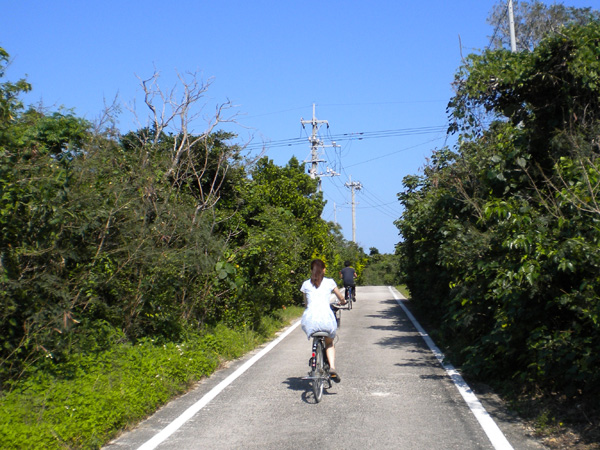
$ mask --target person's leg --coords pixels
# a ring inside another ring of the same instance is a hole
[[[335,370],[335,351],[334,342],[333,338],[330,338],[326,337],[325,340],[326,350],[326,354],[329,362],[330,368],[331,370]]]
[[[335,351],[334,342],[332,338],[325,338],[326,352],[327,357],[329,361],[330,369],[329,373],[331,378],[334,382],[338,383],[342,380],[335,368]]]

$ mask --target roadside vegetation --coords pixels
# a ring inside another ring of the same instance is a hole
[[[598,448],[600,389],[600,213],[600,149],[598,139],[600,127],[600,25],[598,12],[562,8],[562,22],[529,44],[529,48],[513,54],[502,47],[467,56],[457,72],[454,85],[456,93],[449,103],[450,131],[458,136],[456,146],[436,150],[420,175],[406,176],[400,198],[405,214],[396,222],[404,241],[398,247],[403,279],[410,291],[414,308],[435,328],[436,339],[446,347],[446,355],[472,379],[484,380],[511,398],[516,409],[526,416],[533,416],[540,431],[576,430],[578,437],[568,440],[568,447]],[[550,19],[555,11],[538,3],[531,11]]]
[[[324,202],[315,182],[295,158],[282,168],[266,157],[250,160],[242,147],[232,143],[235,136],[222,130],[223,124],[234,121],[227,104],[218,105],[213,116],[199,133],[197,115],[209,86],[182,75],[178,88],[162,92],[156,74],[140,83],[148,111],[147,126],[121,134],[116,127],[116,108],[109,107],[94,124],[66,109],[50,110],[25,106],[20,98],[33,87],[25,80],[4,81],[9,54],[0,48],[0,387],[0,436],[3,448],[98,448],[121,429],[132,424],[219,367],[222,362],[237,357],[267,339],[301,311],[299,286],[308,276],[310,259],[320,257],[335,271],[347,258],[361,271],[366,254],[354,244],[344,240],[338,227],[321,219]]]
[[[3,448],[10,449],[99,448],[119,432],[139,422],[175,396],[184,393],[203,377],[209,376],[225,362],[239,357],[267,340],[303,310],[299,307],[290,307],[287,314],[278,314],[263,320],[259,331],[236,330],[219,325],[200,334],[190,334],[180,343],[169,342],[159,345],[151,338],[141,340],[136,344],[113,344],[105,351],[70,355],[51,371],[40,371],[16,384],[12,390],[4,393],[1,399],[0,436]],[[117,342],[124,337],[116,334],[114,338]]]
[[[66,109],[51,110],[23,105],[22,96],[33,88],[26,80],[7,81],[4,77],[10,55],[0,47],[0,438],[3,448],[97,448],[230,360],[265,342],[302,312],[299,288],[314,256],[324,259],[333,278],[346,259],[357,269],[359,285],[398,285],[415,312],[466,378],[486,382],[510,399],[515,409],[563,447],[599,448],[600,410],[600,142],[600,16],[596,11],[515,1],[519,34],[527,36],[516,54],[507,51],[502,8],[491,13],[497,48],[466,56],[455,77],[455,95],[449,103],[450,131],[457,136],[456,146],[437,149],[420,174],[405,177],[399,199],[405,211],[396,223],[402,237],[395,255],[381,254],[373,247],[369,254],[344,239],[338,226],[321,218],[325,200],[298,160],[279,166],[267,157],[251,159],[222,124],[236,121],[228,104],[218,105],[212,118],[198,131],[197,113],[210,86],[183,75],[177,89],[162,91],[156,74],[139,83],[146,101],[146,126],[122,134],[116,127],[117,109],[110,107],[93,123]]]
[[[364,269],[358,279],[358,283],[362,285],[381,286],[394,286],[398,284],[399,280],[399,262],[397,256],[390,254],[381,254],[377,248],[371,247]]]

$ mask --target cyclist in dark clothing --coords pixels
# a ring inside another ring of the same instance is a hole
[[[351,287],[354,291],[355,287],[355,279],[357,276],[355,269],[351,267],[350,262],[345,260],[344,267],[340,272],[340,277],[343,281],[344,287],[346,291],[346,300],[348,295],[348,287]],[[354,294],[352,300],[352,301],[356,301]]]

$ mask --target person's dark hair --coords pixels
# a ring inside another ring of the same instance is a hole
[[[324,277],[325,264],[322,260],[318,259],[314,259],[311,263],[311,283],[318,289]]]
[[[345,261],[344,264],[345,267],[350,267],[351,264],[350,261]]]

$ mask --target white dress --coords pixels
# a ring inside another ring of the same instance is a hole
[[[307,307],[303,314],[301,321],[301,325],[303,330],[309,339],[312,334],[319,331],[327,332],[331,337],[335,337],[337,326],[334,314],[330,307],[330,299],[332,291],[338,286],[332,278],[323,278],[321,284],[318,289],[312,284],[310,279],[305,281],[302,285],[300,290],[306,295],[307,303]]]

